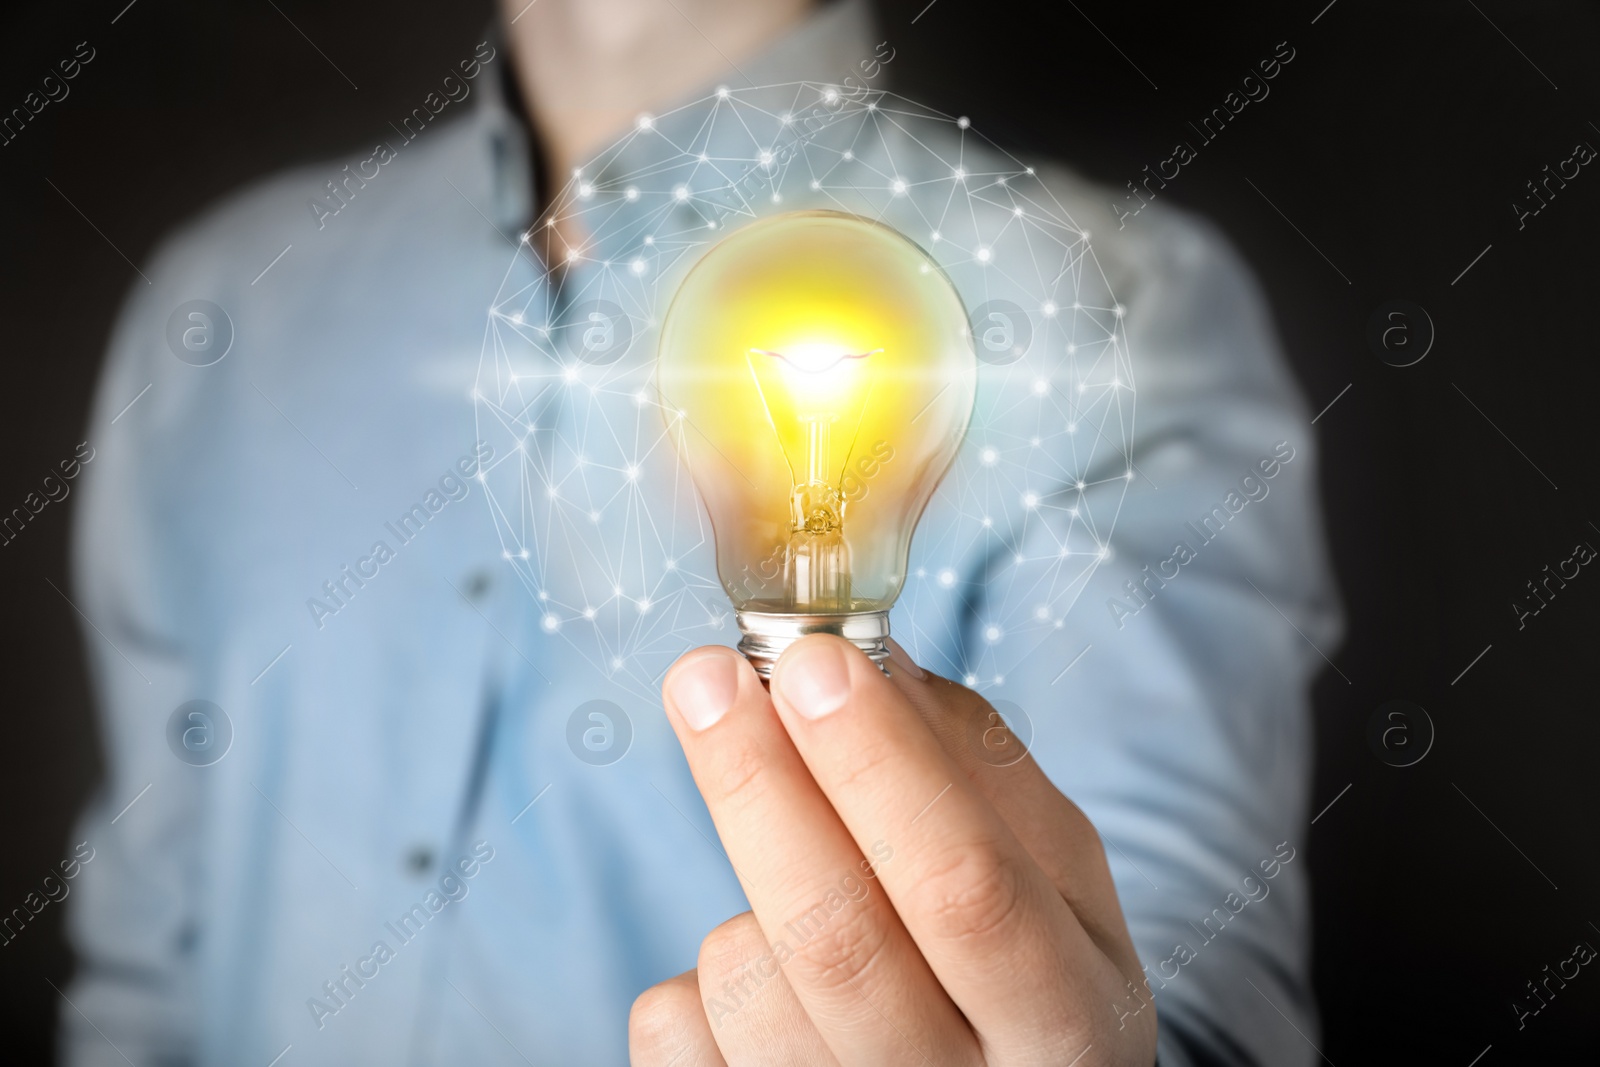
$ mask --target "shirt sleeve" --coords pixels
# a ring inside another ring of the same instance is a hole
[[[192,1061],[198,928],[196,902],[203,869],[197,843],[205,809],[206,768],[183,764],[167,744],[168,719],[183,702],[206,695],[180,620],[194,615],[185,602],[195,594],[178,564],[183,552],[169,519],[181,504],[183,457],[168,455],[161,426],[181,410],[184,392],[194,387],[179,372],[204,373],[180,363],[166,347],[167,315],[188,297],[183,280],[152,265],[153,284],[136,286],[117,322],[86,436],[93,453],[82,474],[72,542],[72,599],[80,614],[101,736],[104,774],[97,792],[78,822],[74,838],[94,851],[74,882],[65,924],[77,964],[59,1009],[60,1060],[76,1067],[136,1063],[182,1064]]]
[[[1000,532],[964,557],[961,583],[945,600],[913,593],[911,647],[933,670],[975,680],[986,696],[1019,708],[1033,755],[1053,781],[1088,814],[1100,833],[1148,984],[1103,1007],[1113,1025],[1148,1002],[1158,1012],[1162,1067],[1311,1064],[1317,1017],[1310,985],[1308,876],[1304,850],[1311,765],[1309,687],[1339,635],[1339,621],[1317,511],[1313,429],[1279,351],[1267,308],[1248,269],[1215,229],[1186,215],[1151,208],[1124,232],[1095,241],[1122,310],[1137,410],[1110,411],[1118,396],[1072,398],[1041,406],[1042,447],[1057,449],[1058,482],[1012,487],[1010,512],[992,523]],[[1038,508],[1062,500],[1076,503],[1107,549],[1078,590],[1071,586],[1084,564]],[[1037,601],[1038,622],[1025,631],[1000,635],[995,619],[1029,617],[1020,596]],[[970,508],[958,489],[935,522],[960,523],[949,508]],[[1020,423],[1029,409],[1020,401],[993,405]],[[1078,421],[1076,436],[1060,436],[1057,419]],[[929,540],[935,554],[953,540],[936,532]],[[1059,555],[1060,565],[1040,572],[1033,562]],[[945,561],[923,556],[929,574]]]

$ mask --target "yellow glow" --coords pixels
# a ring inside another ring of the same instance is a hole
[[[723,238],[688,274],[663,321],[657,379],[673,436],[709,510],[717,541],[718,572],[736,607],[770,611],[836,613],[886,609],[900,592],[912,530],[966,432],[975,390],[976,368],[965,309],[950,282],[922,250],[887,227],[844,213],[807,210],[762,220]]]

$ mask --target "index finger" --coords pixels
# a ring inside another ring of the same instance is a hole
[[[998,813],[957,766],[907,700],[870,660],[840,638],[813,634],[787,649],[772,675],[773,704],[815,780],[858,844],[883,839],[893,848],[892,860],[879,866],[878,878],[893,906],[946,991],[990,1047],[1027,1063],[1066,1034],[1087,1032],[1100,1001],[1092,990],[1122,986],[1120,972],[1095,944],[1051,882]]]

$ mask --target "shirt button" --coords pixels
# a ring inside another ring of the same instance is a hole
[[[475,601],[481,599],[489,590],[491,583],[491,579],[488,573],[484,571],[475,571],[467,576],[464,581],[464,592],[469,599]]]
[[[406,869],[415,876],[420,876],[429,872],[434,862],[434,852],[428,845],[417,845],[410,849],[405,858],[404,864]]]

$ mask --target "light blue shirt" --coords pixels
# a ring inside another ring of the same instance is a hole
[[[87,436],[93,447],[75,536],[75,598],[86,619],[108,776],[77,832],[96,851],[71,884],[70,935],[81,961],[60,1020],[68,1063],[293,1063],[626,1063],[626,1014],[644,988],[693,966],[704,933],[747,906],[658,703],[659,673],[689,646],[738,640],[714,573],[710,530],[673,455],[648,373],[661,299],[706,244],[754,215],[808,205],[872,212],[930,250],[974,311],[997,299],[1027,310],[1034,335],[1022,359],[990,347],[967,444],[918,531],[893,631],[922,664],[1022,710],[1036,760],[1098,827],[1160,1018],[1163,1065],[1314,1062],[1305,840],[1311,748],[1307,687],[1339,631],[1315,504],[1316,448],[1259,293],[1240,259],[1210,225],[1157,205],[1117,230],[1111,194],[1056,166],[1019,164],[961,124],[880,93],[894,58],[853,3],[830,6],[730,81],[730,99],[767,125],[737,135],[782,151],[767,168],[738,167],[729,125],[697,133],[718,97],[661,115],[585,168],[558,200],[595,235],[557,285],[517,235],[532,223],[526,137],[495,85],[508,58],[487,45],[386,148],[272,177],[209,210],[163,245],[121,315]],[[601,298],[624,308],[636,336],[616,362],[582,358],[540,329]],[[229,740],[215,763],[188,765],[173,712],[197,698],[220,706],[227,722],[184,719]],[[846,102],[803,135],[804,119],[848,73]],[[981,348],[1014,324],[984,313],[975,325]],[[222,307],[226,322],[192,319],[180,306],[201,299]],[[1041,303],[1040,278],[1078,305]],[[1103,1005],[1111,1023],[1141,1001]]]

